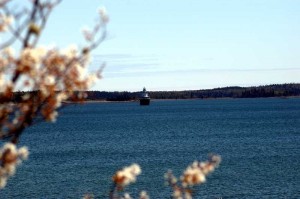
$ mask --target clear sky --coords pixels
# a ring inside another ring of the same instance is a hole
[[[80,29],[86,25],[91,25],[96,16],[98,7],[105,6],[110,16],[110,21],[108,25],[108,38],[93,54],[93,62],[91,68],[95,69],[102,62],[106,62],[108,66],[104,69],[103,78],[91,90],[122,91],[140,91],[144,86],[149,90],[179,90],[198,89],[231,86],[251,86],[280,83],[300,83],[300,0],[294,0],[101,0],[88,0],[84,1],[64,0],[60,6],[56,8],[51,16],[47,29],[41,41],[42,44],[55,44],[63,47],[73,43],[83,43]]]

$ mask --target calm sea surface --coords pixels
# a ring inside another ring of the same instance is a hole
[[[137,183],[133,184],[126,190],[136,196],[139,190],[147,190],[152,199],[169,198],[170,189],[164,185],[164,173],[170,168],[179,177],[186,166],[195,160],[206,160],[208,153],[213,152],[221,155],[223,160],[219,168],[209,176],[206,183],[198,187],[196,198],[300,198],[300,99],[274,99],[246,99],[155,101],[149,106],[142,107],[136,103],[94,103],[82,105],[71,105],[63,110],[56,124],[42,123],[27,129],[21,140],[21,145],[27,145],[31,152],[30,158],[19,167],[15,176],[9,181],[7,186],[4,190],[0,190],[0,198],[29,198],[81,198],[86,193],[92,193],[99,198],[107,198],[112,176],[116,170],[135,162],[142,166],[142,173],[138,178]]]

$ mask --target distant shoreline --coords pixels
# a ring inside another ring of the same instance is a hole
[[[266,97],[240,98],[227,97],[221,98],[205,98],[203,99],[199,98],[181,99],[151,99],[151,101],[185,101],[190,100],[188,101],[195,100],[223,100],[248,99],[270,99],[274,98],[281,99],[287,99],[300,98],[300,96],[288,96],[286,97]],[[115,101],[97,100],[86,100],[88,101],[78,102],[66,101],[62,103],[69,104],[81,104],[100,103],[137,103],[140,101],[138,100],[120,101]]]
[[[228,98],[250,98],[273,97],[293,97],[300,96],[300,84],[276,84],[274,85],[270,85],[254,87],[237,87],[239,86],[231,87],[225,87],[221,88],[209,89],[174,91],[149,91],[147,92],[152,100],[183,99],[205,99]],[[87,101],[92,100],[121,101],[131,101],[138,100],[140,96],[141,92],[129,92],[125,91],[121,92],[92,91],[91,91],[86,91],[87,96]]]
[[[262,86],[254,87],[241,87],[237,86],[233,87],[227,87],[211,89],[194,90],[172,91],[148,91],[147,93],[153,101],[156,100],[198,100],[205,99],[209,100],[218,99],[228,99],[251,98],[269,98],[273,97],[278,98],[293,98],[300,97],[300,83],[292,83],[290,84],[278,84]],[[78,95],[83,93],[87,95],[87,97],[85,100],[86,103],[97,102],[101,103],[116,102],[131,102],[138,101],[141,95],[141,92],[131,92],[125,91],[121,92],[93,91],[75,91],[74,95]],[[38,90],[34,91],[22,91],[14,92],[11,101],[18,102],[22,100],[22,96],[26,94],[38,95],[39,91]]]

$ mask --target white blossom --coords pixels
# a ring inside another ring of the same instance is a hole
[[[58,115],[58,112],[57,111],[53,111],[49,116],[49,121],[53,122],[57,122],[56,121]]]
[[[0,176],[0,189],[4,188],[6,186],[7,182],[7,177],[3,177],[5,176],[1,177],[1,174]]]
[[[78,52],[78,48],[76,44],[72,44],[70,45],[66,48],[61,51],[61,53],[69,59],[73,59],[77,54]]]
[[[29,155],[29,152],[27,147],[21,147],[18,151],[19,157],[24,160],[27,160]]]
[[[124,193],[124,197],[121,199],[132,199],[129,193]]]
[[[15,51],[10,45],[8,48],[7,46],[4,50],[3,48],[3,51],[2,51],[5,56],[13,58],[11,57],[14,57],[15,53]]]
[[[56,95],[56,102],[54,106],[56,107],[54,108],[59,108],[61,105],[62,101],[66,100],[68,97],[65,93],[62,92]]]
[[[6,143],[0,150],[0,189],[5,187],[5,186],[7,182],[8,178],[15,174],[17,165],[18,165],[24,160],[28,158],[28,154],[29,154],[27,147],[22,147],[19,149],[17,149],[16,145],[15,145],[11,143]]]
[[[140,199],[150,199],[150,198],[146,191],[141,191],[140,194]]]
[[[122,170],[116,172],[115,176],[113,178],[115,182],[116,183],[121,186],[126,186],[136,181],[136,177],[141,174],[141,169],[139,165],[137,164],[132,164],[131,166],[123,168]]]
[[[105,7],[101,7],[97,10],[99,10],[99,14],[101,19],[103,23],[108,23],[109,19],[106,8]]]
[[[0,14],[0,32],[4,32],[8,30],[8,26],[12,24],[14,22],[14,18],[12,16]]]
[[[56,81],[55,82],[55,77],[52,75],[47,75],[44,79],[44,84],[48,86],[50,85],[54,85]]]
[[[87,27],[83,27],[85,28],[82,28],[82,33],[84,37],[86,40],[87,41],[92,41],[94,38],[94,36],[91,30],[90,31]]]

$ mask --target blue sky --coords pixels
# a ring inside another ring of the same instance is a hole
[[[63,0],[60,6],[56,8],[50,18],[48,26],[41,41],[42,44],[54,44],[63,47],[73,43],[83,43],[82,36],[80,31],[83,26],[92,25],[96,15],[98,7],[105,6],[110,16],[110,21],[108,25],[108,38],[93,54],[93,62],[91,66],[92,71],[103,62],[108,63],[103,74],[104,78],[95,85],[91,90],[124,91],[140,91],[144,86],[149,90],[177,90],[198,89],[231,86],[252,86],[279,83],[285,83],[300,82],[300,1],[296,0],[176,0],[91,0],[82,1]]]

